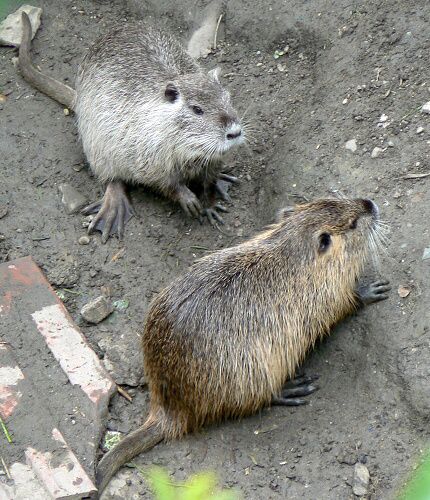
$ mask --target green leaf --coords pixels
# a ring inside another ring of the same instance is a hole
[[[190,477],[184,485],[184,489],[180,500],[205,500],[212,497],[213,490],[216,486],[217,482],[216,476],[210,472],[205,472],[197,474]]]
[[[159,467],[152,467],[147,474],[148,480],[150,484],[154,494],[156,500],[178,500],[177,491],[168,474],[163,468]]]
[[[430,500],[430,453],[428,453],[421,463],[411,476],[408,482],[403,490],[397,498],[397,500]]]

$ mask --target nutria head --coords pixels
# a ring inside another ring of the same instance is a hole
[[[172,121],[174,126],[170,129],[171,139],[179,149],[178,153],[187,161],[201,159],[207,162],[218,159],[228,151],[244,142],[245,136],[244,128],[236,112],[231,103],[229,92],[222,86],[219,80],[219,72],[218,68],[207,73],[199,72],[178,76],[175,80],[168,82],[162,90],[166,109],[172,111]]]
[[[280,211],[276,223],[271,228],[270,240],[283,247],[292,262],[296,260],[302,270],[316,271],[314,275],[317,282],[325,286],[338,279],[349,286],[356,280],[363,269],[369,254],[374,258],[384,238],[382,224],[379,220],[379,210],[376,204],[368,199],[322,199],[310,203],[289,207]]]

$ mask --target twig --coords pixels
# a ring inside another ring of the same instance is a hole
[[[12,479],[8,468],[3,458],[4,457],[0,457],[0,459],[2,463],[3,468],[5,472],[9,479]]]
[[[129,393],[121,387],[118,385],[117,384],[117,389],[118,393],[131,403],[133,400]]]
[[[9,479],[12,479],[8,468],[3,458],[4,457],[0,457],[1,462],[4,470]]]
[[[78,291],[76,291],[66,288],[62,288],[62,290],[71,294],[78,295],[82,295],[82,292]]]
[[[217,35],[220,23],[222,19],[223,15],[224,14],[221,14],[218,19],[214,35],[213,49],[216,50],[217,46]]]
[[[211,249],[206,247],[197,245],[195,245],[188,247],[191,249],[202,250],[207,251],[211,251]]]
[[[2,418],[0,416],[0,426],[1,426],[7,440],[10,444],[13,442],[10,434]]]
[[[407,174],[401,178],[405,179],[417,179],[424,178],[430,176],[430,172],[426,172],[428,173],[413,173]]]

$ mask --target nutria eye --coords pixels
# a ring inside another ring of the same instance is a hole
[[[191,107],[191,108],[195,114],[200,115],[201,115],[205,112],[198,106],[195,105]]]
[[[324,253],[329,247],[331,243],[331,238],[330,234],[326,233],[322,233],[319,237],[319,251],[320,253]]]
[[[170,83],[166,86],[165,91],[165,96],[168,102],[172,103],[176,101],[179,96],[179,91],[176,86],[172,83]]]
[[[356,229],[357,227],[358,220],[357,218],[355,219],[351,222],[349,227],[351,228],[349,229]]]

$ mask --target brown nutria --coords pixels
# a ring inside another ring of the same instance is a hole
[[[230,94],[220,83],[218,69],[205,72],[172,36],[140,21],[129,21],[113,28],[93,44],[80,66],[76,82],[76,90],[40,73],[30,60],[31,26],[27,14],[22,12],[23,34],[19,54],[19,64],[23,77],[38,89],[75,111],[84,151],[94,174],[107,185],[103,199],[85,208],[83,214],[97,213],[89,227],[89,233],[99,229],[105,242],[113,231],[122,237],[125,225],[134,212],[126,194],[126,183],[141,184],[157,190],[179,204],[186,213],[199,218],[205,214],[213,226],[223,222],[218,212],[227,210],[216,202],[216,194],[229,201],[224,182],[237,182],[236,178],[222,173],[222,157],[230,150],[244,141],[244,129],[230,101]],[[190,188],[191,183],[201,185],[201,201]]]
[[[150,306],[143,332],[144,367],[150,391],[150,413],[144,425],[126,437],[102,458],[97,469],[97,483],[101,492],[113,474],[124,463],[163,440],[178,438],[205,425],[232,417],[244,417],[269,404],[296,405],[306,402],[295,396],[305,396],[315,390],[310,377],[295,381],[295,388],[283,390],[284,383],[295,376],[295,371],[309,349],[339,321],[359,306],[387,298],[388,281],[379,281],[367,286],[357,286],[369,253],[373,255],[382,236],[377,206],[369,199],[324,199],[281,211],[276,223],[250,240],[236,246],[218,251],[197,261],[185,275],[177,279],[157,296]]]

